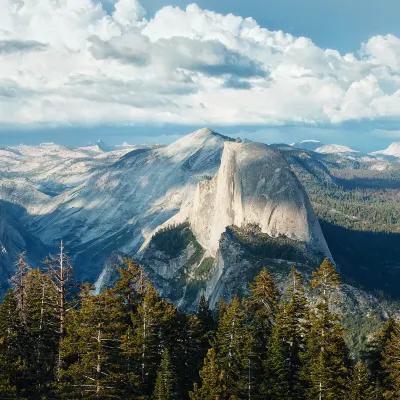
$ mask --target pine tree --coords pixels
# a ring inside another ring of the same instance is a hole
[[[11,277],[10,281],[16,297],[17,299],[17,307],[21,316],[22,322],[25,322],[25,308],[26,286],[26,278],[31,268],[26,260],[26,253],[25,251],[19,254],[18,259],[14,264],[15,268],[15,274]]]
[[[282,303],[279,311],[275,319],[275,324],[272,329],[272,333],[269,342],[266,365],[266,390],[272,398],[289,400],[292,399],[301,399],[303,396],[303,389],[300,382],[299,376],[301,364],[300,363],[300,354],[304,349],[307,330],[307,318],[308,310],[306,297],[305,297],[301,274],[292,268],[289,278],[288,297],[287,301]]]
[[[318,290],[321,295],[322,301],[325,301],[325,298],[328,298],[329,296],[335,288],[341,285],[340,275],[336,271],[335,267],[328,257],[322,263],[316,272],[312,272],[313,278],[311,281],[311,287]]]
[[[64,339],[66,333],[65,322],[68,309],[67,308],[67,302],[70,295],[70,290],[72,278],[72,266],[70,263],[70,259],[65,251],[63,242],[61,239],[60,246],[60,251],[58,256],[56,257],[50,255],[44,262],[47,266],[56,292],[56,301],[54,305],[57,311],[59,341],[57,363],[57,379],[60,380],[63,367],[63,361],[60,342]]]
[[[160,361],[161,349],[169,346],[171,337],[174,333],[172,329],[169,329],[171,321],[175,316],[175,308],[169,303],[160,297],[156,289],[150,284],[146,282],[143,298],[137,309],[137,313],[132,314],[132,330],[123,336],[122,346],[125,355],[130,357],[132,365],[132,372],[139,377],[140,382],[138,387],[140,392],[144,395],[151,395],[153,391],[153,387]]]
[[[254,278],[254,282],[250,284],[250,297],[245,303],[247,318],[251,333],[252,347],[248,348],[249,352],[248,364],[251,365],[251,371],[248,371],[251,376],[251,381],[249,385],[252,387],[253,396],[256,400],[258,397],[262,398],[262,387],[265,386],[265,381],[268,344],[278,309],[279,292],[276,287],[271,274],[264,267],[259,275]]]
[[[154,390],[153,397],[154,400],[173,400],[177,399],[176,390],[176,379],[174,373],[172,369],[171,361],[169,355],[168,349],[164,349],[162,356],[161,363],[160,367],[157,373],[157,377]]]
[[[367,345],[366,349],[362,354],[362,356],[368,366],[371,373],[375,396],[376,399],[381,399],[385,388],[385,381],[387,377],[387,371],[382,367],[384,350],[390,340],[395,329],[396,323],[393,318],[389,318],[382,326]]]
[[[190,400],[216,400],[218,399],[223,400],[227,399],[227,389],[224,383],[224,374],[217,362],[217,356],[214,348],[209,349],[206,357],[204,361],[204,365],[201,371],[200,370],[201,385],[195,384],[193,392],[190,393]]]
[[[253,313],[258,323],[264,327],[266,332],[271,329],[276,312],[278,308],[279,292],[276,287],[272,276],[265,267],[254,279],[254,282],[250,284],[250,297],[248,305],[249,312]]]
[[[17,399],[22,377],[23,367],[22,351],[21,346],[23,338],[22,322],[20,318],[20,313],[16,312],[18,306],[18,302],[13,291],[9,289],[6,294],[0,307],[0,398]]]
[[[200,370],[209,348],[211,347],[211,343],[215,335],[216,326],[216,322],[207,302],[204,296],[201,296],[197,311],[195,315],[189,319],[189,331],[193,339],[192,344],[193,348],[191,354],[191,358],[193,358],[192,367],[193,371],[196,371],[195,374]]]
[[[267,353],[267,359],[265,367],[266,374],[265,372],[264,392],[268,394],[268,398],[279,400],[292,399],[290,388],[291,378],[289,374],[290,372],[288,361],[289,361],[289,347],[288,342],[285,310],[283,304],[281,310],[277,315],[275,319],[275,323],[270,338]]]
[[[365,365],[360,361],[358,361],[353,368],[349,381],[348,386],[348,392],[346,396],[347,400],[374,400],[374,391],[371,382],[371,375],[369,371]]]
[[[49,276],[38,269],[28,272],[25,281],[25,320],[24,357],[26,366],[25,373],[25,380],[27,387],[31,389],[30,397],[34,397],[41,393],[45,393],[50,390],[54,377],[54,367],[58,352],[59,341],[58,322],[56,306],[57,302],[56,298],[57,294]]]
[[[388,400],[396,400],[400,399],[400,323],[395,322],[393,331],[392,331],[390,340],[387,342],[383,352],[382,366],[384,370],[385,374],[385,379],[384,384],[385,390],[383,394],[383,397]]]
[[[120,277],[116,284],[114,288],[114,292],[119,295],[123,297],[124,302],[127,306],[129,312],[136,311],[138,305],[144,293],[146,281],[143,269],[139,266],[131,259],[125,259],[125,268],[119,268]]]
[[[248,346],[248,341],[252,339],[252,336],[247,325],[246,316],[242,304],[236,294],[231,303],[227,308],[220,321],[216,335],[215,346],[217,357],[217,361],[223,373],[223,384],[226,388],[228,396],[232,396],[233,398],[247,395],[248,391],[249,378],[248,363],[250,355],[249,350],[252,346]],[[252,381],[252,376],[249,380]]]
[[[90,399],[95,398],[111,398],[121,396],[126,388],[125,382],[121,373],[121,338],[124,329],[122,299],[115,296],[111,290],[107,290],[96,296],[89,290],[90,286],[82,288],[80,308],[72,311],[67,315],[66,326],[67,334],[62,343],[62,355],[64,359],[68,360],[67,367],[62,371],[61,390],[65,397]]]
[[[301,372],[302,378],[307,383],[307,398],[311,400],[316,398],[320,400],[327,399],[334,400],[343,398],[346,389],[347,365],[347,351],[344,339],[344,332],[337,315],[331,313],[329,309],[329,300],[333,292],[340,284],[340,278],[331,262],[326,258],[317,271],[313,273],[313,279],[310,285],[320,293],[320,299],[314,310],[310,314],[310,318],[311,328],[308,337],[305,351],[302,357],[304,364]]]

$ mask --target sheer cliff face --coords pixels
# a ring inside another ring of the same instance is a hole
[[[251,224],[260,225],[261,231],[274,237],[283,236],[306,243],[313,248],[329,255],[329,251],[317,220],[306,195],[301,185],[282,156],[266,145],[258,143],[236,143],[226,142],[224,148],[220,167],[217,174],[210,180],[200,182],[197,188],[192,208],[189,214],[189,220],[192,230],[200,244],[209,251],[211,255],[215,256],[218,250],[220,237],[227,227],[233,225],[241,227]]]

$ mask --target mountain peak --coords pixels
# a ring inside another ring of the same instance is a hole
[[[339,154],[346,153],[358,153],[359,151],[353,149],[347,146],[335,144],[330,144],[328,145],[323,145],[317,148],[315,151],[319,153],[326,154],[330,154],[335,153]]]
[[[393,142],[384,150],[382,150],[371,153],[373,155],[383,155],[396,157],[400,157],[400,142]]]

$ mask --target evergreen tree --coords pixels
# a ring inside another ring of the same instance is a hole
[[[252,338],[247,324],[245,312],[237,295],[236,294],[231,303],[227,308],[220,321],[216,335],[215,346],[217,357],[217,361],[223,373],[223,384],[226,388],[228,397],[238,398],[247,395],[249,388],[249,381],[253,380],[248,371],[249,358],[251,355],[249,351],[249,342]]]
[[[214,348],[209,349],[206,357],[204,361],[204,365],[201,371],[200,370],[201,385],[195,384],[193,392],[190,393],[190,400],[223,400],[228,399],[227,394],[227,389],[224,382],[224,374],[217,362],[217,356]]]
[[[400,399],[400,324],[397,322],[395,322],[393,331],[392,331],[390,340],[386,344],[383,354],[382,366],[384,370],[385,374],[385,379],[384,384],[385,390],[383,394],[383,397],[388,400],[396,400]]]
[[[139,392],[148,396],[152,394],[157,371],[160,363],[160,359],[161,349],[170,346],[171,337],[174,333],[172,329],[168,329],[175,316],[175,308],[169,303],[160,297],[157,291],[150,283],[145,285],[143,298],[137,309],[137,313],[132,313],[132,330],[123,336],[122,342],[122,346],[125,355],[131,358],[132,372],[139,377],[140,382],[138,388]]]
[[[153,397],[154,400],[173,400],[177,399],[176,390],[176,379],[174,373],[172,369],[171,361],[169,355],[168,349],[164,349],[162,356],[161,363],[160,367],[157,373],[157,377]]]
[[[121,396],[128,388],[121,371],[121,337],[124,331],[122,298],[114,296],[112,290],[106,290],[99,295],[93,295],[88,285],[82,289],[80,309],[71,311],[67,316],[66,325],[67,335],[62,342],[62,356],[67,362],[67,367],[62,371],[61,390],[65,398],[82,398],[86,399],[97,398],[109,398]]]
[[[139,266],[131,259],[126,259],[125,261],[126,267],[119,269],[120,277],[116,284],[114,288],[114,292],[122,297],[124,301],[128,308],[128,312],[136,311],[138,305],[141,300],[145,290],[145,286],[146,282],[143,269]]]
[[[374,391],[371,382],[371,375],[369,371],[365,365],[359,360],[353,368],[349,381],[348,386],[349,387],[348,392],[346,396],[348,400],[374,400]]]
[[[333,291],[340,283],[340,278],[331,262],[326,258],[317,271],[313,273],[313,279],[310,285],[320,293],[320,299],[314,310],[310,314],[310,320],[311,328],[307,339],[305,351],[302,358],[304,363],[301,371],[302,379],[307,383],[307,399],[327,399],[334,400],[343,398],[345,394],[347,371],[347,351],[344,339],[344,333],[338,315],[332,314],[329,309],[329,301]]]
[[[14,291],[17,302],[17,306],[22,322],[25,322],[25,316],[26,318],[25,309],[26,285],[26,279],[27,275],[31,269],[26,259],[26,253],[25,251],[19,254],[18,259],[14,264],[15,268],[15,274],[10,278],[11,285]]]
[[[213,314],[209,307],[208,303],[204,296],[201,296],[197,312],[189,321],[189,331],[193,339],[192,344],[193,348],[192,352],[193,364],[193,369],[196,374],[200,370],[209,348],[211,347],[211,343],[215,336],[216,324]]]
[[[55,375],[55,361],[57,358],[59,342],[58,319],[56,304],[57,304],[57,294],[49,276],[37,269],[28,272],[25,282],[25,319],[24,358],[26,367],[25,372],[25,383],[30,390],[28,392],[30,398],[38,397],[42,394],[48,392],[51,388]]]
[[[23,337],[22,324],[20,317],[20,313],[16,312],[18,302],[13,291],[9,289],[6,294],[0,307],[0,398],[17,399],[20,387],[23,369],[23,363],[21,347]]]
[[[282,303],[279,312],[278,312],[269,342],[266,371],[266,392],[269,393],[270,397],[277,400],[282,399],[301,399],[303,396],[303,389],[299,379],[300,367],[300,354],[304,349],[307,330],[307,318],[308,310],[306,297],[305,297],[301,274],[292,268],[289,278],[288,297],[287,301]]]
[[[389,318],[382,326],[378,332],[374,336],[371,341],[367,344],[366,349],[362,354],[362,356],[368,366],[371,373],[375,396],[376,399],[381,399],[385,388],[385,381],[387,378],[387,373],[386,369],[382,368],[384,350],[390,340],[395,329],[396,323],[393,318]]]
[[[61,239],[60,246],[60,251],[58,256],[49,256],[44,262],[48,267],[51,279],[55,289],[56,295],[56,301],[54,305],[57,312],[59,341],[57,363],[56,361],[57,375],[57,379],[60,380],[64,362],[63,361],[61,347],[61,342],[64,338],[66,333],[65,322],[68,309],[67,306],[67,302],[70,295],[70,290],[72,278],[72,266],[70,263],[70,259],[65,251],[63,242]]]
[[[253,314],[257,324],[261,325],[266,333],[270,330],[273,325],[273,320],[278,308],[279,292],[275,285],[272,276],[265,267],[254,279],[254,282],[250,284],[250,298],[248,304],[249,311]]]
[[[268,345],[278,309],[279,292],[276,287],[273,278],[266,268],[263,268],[259,275],[254,278],[254,282],[250,284],[250,297],[245,303],[247,318],[251,335],[252,346],[248,348],[249,357],[247,361],[249,366],[251,365],[251,371],[248,371],[251,381],[249,384],[252,388],[254,398],[263,398],[262,389],[265,384]]]

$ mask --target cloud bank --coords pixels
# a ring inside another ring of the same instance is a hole
[[[319,48],[308,38],[298,37],[279,31],[271,31],[258,25],[254,19],[222,14],[200,9],[195,3],[183,10],[169,6],[160,9],[153,18],[147,20],[145,8],[136,0],[117,0],[111,13],[107,13],[98,2],[90,0],[0,0],[0,126],[155,123],[212,125],[275,124],[332,124],[361,120],[400,120],[400,39],[392,35],[371,37],[356,54],[340,54],[337,50]]]

